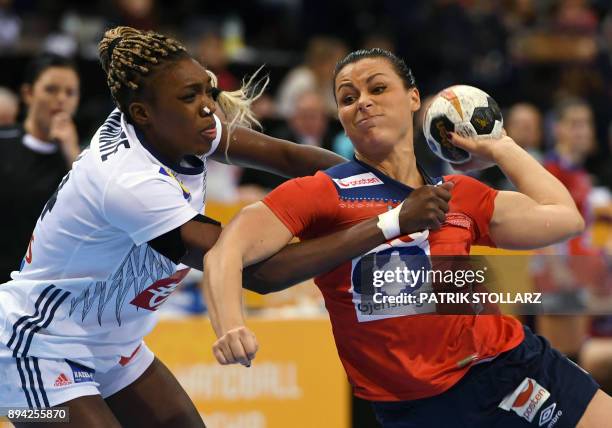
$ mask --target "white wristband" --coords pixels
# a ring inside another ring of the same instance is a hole
[[[400,235],[400,227],[399,216],[403,202],[394,208],[378,216],[379,220],[377,224],[378,228],[380,228],[384,235],[385,239],[390,239],[396,237]]]

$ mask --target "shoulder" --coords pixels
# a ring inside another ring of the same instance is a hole
[[[282,183],[266,196],[265,201],[276,200],[281,200],[288,202],[297,198],[309,198],[315,195],[319,198],[334,193],[334,188],[331,179],[324,173],[320,171],[314,175],[295,178]]]

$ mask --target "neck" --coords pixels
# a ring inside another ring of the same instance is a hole
[[[144,143],[150,146],[163,157],[166,161],[171,162],[178,165],[183,157],[183,153],[178,153],[170,148],[169,150],[170,145],[164,144],[159,139],[154,137],[147,129],[141,131],[141,135],[145,135],[144,136],[145,141],[141,143]]]
[[[388,176],[410,187],[415,188],[423,186],[425,182],[418,169],[414,152],[414,148],[412,144],[407,144],[400,146],[395,146],[391,152],[383,156],[369,155],[356,152],[356,158],[361,161],[379,170]]]
[[[49,128],[44,127],[36,121],[34,119],[32,115],[28,115],[24,123],[24,128],[26,132],[39,140],[44,142],[51,143],[49,133]]]

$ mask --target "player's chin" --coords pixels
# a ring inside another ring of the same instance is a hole
[[[194,145],[194,152],[198,155],[200,156],[206,153],[210,150],[212,143],[212,139],[209,137],[205,135],[200,135],[198,139],[196,141]]]

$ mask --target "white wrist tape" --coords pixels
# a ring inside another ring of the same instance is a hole
[[[400,228],[399,215],[404,201],[397,206],[391,210],[379,215],[378,218],[379,220],[377,224],[378,228],[382,231],[386,239],[390,239],[396,237],[400,235]]]

